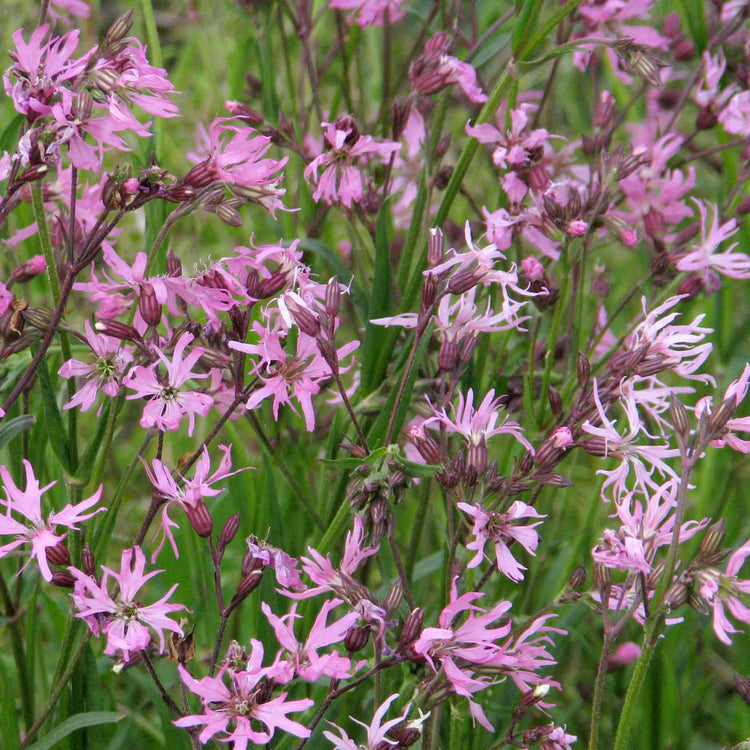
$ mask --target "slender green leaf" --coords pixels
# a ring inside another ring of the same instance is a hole
[[[389,234],[390,211],[387,200],[381,208],[377,219],[375,245],[375,270],[361,354],[362,368],[362,388],[364,394],[371,393],[382,381],[390,356],[390,348],[386,344],[388,337],[385,327],[369,322],[372,320],[390,315],[393,307],[392,290],[391,258]]]
[[[525,0],[512,34],[512,47],[514,55],[516,55],[524,42],[528,39],[531,30],[537,26],[542,4],[542,0]]]
[[[78,714],[69,718],[58,726],[29,748],[28,750],[52,750],[61,740],[77,730],[87,727],[118,722],[126,715],[118,712],[101,711]]]
[[[39,381],[41,387],[44,411],[48,438],[53,451],[63,467],[69,473],[75,473],[75,468],[68,449],[67,434],[49,373],[46,360],[42,359],[37,369]]]
[[[35,422],[35,417],[32,415],[23,415],[4,422],[0,426],[0,449],[2,449],[16,437],[23,432],[31,428]]]
[[[411,398],[419,367],[430,341],[433,325],[431,324],[427,329],[419,345],[414,363],[407,379],[399,404],[396,418],[394,422],[393,437],[397,436],[408,412]],[[369,445],[378,445],[384,440],[390,419],[391,414],[396,406],[396,400],[399,389],[395,386],[391,391],[381,412],[371,429],[367,437]]]
[[[97,422],[96,430],[80,462],[76,475],[76,480],[83,486],[87,485],[90,478],[93,465],[100,450],[102,448],[104,435],[107,427],[109,414],[113,402],[110,400],[105,403],[103,411]]]
[[[10,748],[18,747],[20,743],[18,720],[18,713],[16,705],[17,693],[13,679],[0,660],[0,746]]]
[[[698,52],[701,53],[706,49],[708,41],[708,34],[705,21],[704,8],[705,4],[704,0],[678,0],[678,4],[681,10],[681,15],[684,20],[688,30]]]
[[[23,115],[19,114],[15,117],[14,117],[4,129],[0,135],[0,151],[12,151],[17,141],[21,125],[25,119]]]

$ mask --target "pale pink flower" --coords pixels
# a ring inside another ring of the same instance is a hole
[[[353,717],[349,717],[361,726],[365,727],[367,731],[367,745],[356,744],[341,727],[331,722],[328,723],[339,731],[339,736],[329,731],[323,731],[324,737],[333,743],[334,750],[381,750],[385,747],[391,745],[395,747],[397,743],[388,736],[388,731],[405,720],[411,704],[407,704],[402,715],[394,719],[389,720],[383,723],[383,719],[391,704],[400,696],[397,692],[390,696],[378,707],[373,716],[372,722],[368,725]],[[428,717],[424,716],[421,720],[415,722],[420,725]],[[409,722],[410,727],[415,723]]]
[[[711,447],[721,448],[727,445],[742,453],[750,453],[750,440],[740,438],[735,433],[736,431],[743,432],[750,432],[750,417],[733,417],[727,421],[721,436],[710,441]],[[750,364],[746,364],[739,378],[730,384],[724,394],[723,401],[734,396],[736,405],[740,404],[746,397],[750,380]],[[695,413],[698,419],[705,410],[710,416],[713,405],[713,397],[707,396],[696,402]]]
[[[86,340],[95,357],[92,362],[85,363],[74,359],[68,360],[60,367],[58,374],[64,378],[79,377],[84,378],[84,383],[69,402],[64,405],[62,409],[69,409],[80,406],[82,412],[88,411],[102,391],[109,398],[115,397],[120,390],[123,374],[133,359],[132,354],[119,340],[109,336],[94,333],[88,321],[85,321]]]
[[[640,657],[641,653],[641,648],[635,643],[631,641],[622,644],[616,648],[614,652],[609,657],[609,664],[613,666],[624,666],[634,661]]]
[[[516,583],[524,578],[522,571],[527,569],[517,561],[511,552],[509,545],[516,541],[528,552],[534,556],[540,537],[535,529],[542,522],[525,525],[517,523],[526,518],[545,518],[532,507],[520,501],[515,501],[506,512],[484,511],[480,505],[473,505],[463,502],[458,502],[457,507],[473,518],[473,534],[475,539],[465,547],[477,553],[468,564],[469,568],[477,567],[485,556],[484,545],[490,540],[495,546],[495,557],[498,570]]]
[[[592,552],[593,559],[606,567],[642,573],[648,576],[651,572],[658,548],[669,545],[673,537],[675,516],[673,512],[676,505],[675,497],[679,481],[674,477],[647,494],[645,505],[630,492],[616,500],[616,515],[622,524],[618,531],[606,530],[600,542]],[[680,528],[678,538],[679,543],[687,541],[708,525],[709,519],[705,518],[701,521],[686,521]]]
[[[354,164],[361,158],[369,159],[375,156],[386,159],[401,148],[401,143],[387,141],[378,142],[372,136],[359,134],[354,123],[348,118],[340,118],[334,123],[322,122],[326,144],[326,150],[311,161],[304,170],[304,178],[314,187],[313,199],[331,204],[340,202],[348,208],[361,201],[364,195],[364,181],[359,168]]]
[[[724,574],[714,568],[709,568],[698,571],[695,575],[695,582],[702,597],[713,610],[713,627],[718,638],[727,645],[731,644],[730,634],[740,632],[732,625],[725,611],[725,606],[733,617],[742,622],[750,625],[750,609],[743,603],[741,595],[750,594],[750,580],[738,579],[737,574],[750,553],[750,542],[746,542],[730,556]]]
[[[66,534],[59,535],[55,533],[57,526],[64,526],[75,531],[80,530],[79,523],[107,510],[103,507],[88,513],[86,512],[100,501],[102,490],[102,486],[90,497],[75,505],[69,504],[59,511],[51,511],[46,519],[42,516],[41,503],[41,495],[57,483],[53,482],[41,488],[29,461],[23,458],[26,480],[26,485],[23,491],[15,484],[6,466],[0,466],[0,478],[3,484],[5,499],[0,498],[0,503],[6,506],[6,515],[0,515],[0,535],[14,535],[16,540],[0,547],[0,558],[27,542],[31,544],[31,556],[26,564],[36,557],[42,577],[47,581],[53,579],[45,551],[65,539]],[[24,520],[20,521],[13,517],[13,513],[20,515]]]
[[[678,260],[676,265],[679,270],[689,272],[704,272],[711,270],[728,277],[741,279],[750,277],[750,256],[744,253],[731,252],[739,243],[734,243],[722,253],[717,253],[719,246],[738,231],[737,223],[734,218],[719,226],[719,213],[718,206],[713,205],[713,217],[709,229],[707,225],[707,206],[698,199],[694,199],[700,213],[701,235],[700,243],[693,246],[693,249]]]
[[[174,584],[163,597],[153,604],[145,606],[140,603],[140,597],[136,598],[139,591],[147,581],[163,571],[155,571],[145,574],[146,559],[140,547],[122,550],[120,572],[116,573],[103,565],[104,575],[100,583],[74,567],[67,568],[76,580],[73,596],[74,604],[78,610],[77,617],[82,618],[98,637],[100,625],[103,633],[107,635],[107,643],[104,653],[111,656],[121,650],[126,661],[130,659],[130,652],[144,650],[150,645],[152,638],[149,627],[155,631],[158,637],[160,653],[164,651],[165,644],[164,629],[183,636],[183,629],[167,616],[171,613],[186,609],[183,605],[166,603],[178,586]],[[117,583],[118,593],[114,599],[108,592],[107,587],[110,576]]]
[[[362,28],[366,28],[372,25],[382,26],[387,18],[391,25],[405,16],[405,11],[400,7],[405,0],[329,0],[328,7],[333,9],[353,11],[349,20]]]
[[[329,625],[327,623],[329,613],[344,601],[340,599],[333,599],[323,603],[304,644],[300,643],[294,634],[293,621],[302,617],[296,613],[296,601],[293,605],[290,613],[282,617],[275,616],[266,602],[261,603],[261,608],[271,625],[284,652],[269,669],[268,676],[281,684],[286,684],[296,677],[308,682],[315,682],[323,676],[335,679],[345,679],[352,676],[351,671],[352,666],[350,658],[342,656],[335,651],[318,655],[319,650],[343,641],[349,629],[357,623],[359,616],[357,612],[350,612]]]
[[[719,115],[718,120],[726,131],[731,134],[746,137],[750,136],[750,91],[743,91],[734,95],[726,106]]]
[[[208,378],[209,374],[197,374],[191,370],[205,351],[200,347],[194,347],[188,355],[184,357],[185,349],[194,337],[187,331],[180,336],[174,347],[171,361],[159,348],[154,347],[159,359],[168,372],[165,381],[157,377],[157,362],[148,367],[136,366],[123,381],[124,386],[136,391],[126,399],[148,398],[140,423],[143,428],[157,427],[160,431],[178,429],[184,415],[188,416],[188,434],[192,436],[195,423],[195,415],[207,416],[213,403],[212,397],[204,393],[181,389],[187,380]]]
[[[215,677],[207,676],[197,681],[182,665],[178,666],[179,676],[187,688],[201,699],[205,713],[184,716],[174,722],[176,726],[184,728],[205,725],[199,736],[200,743],[205,744],[220,732],[226,733],[217,739],[222,742],[232,742],[234,750],[246,750],[249,742],[260,746],[270,742],[278,728],[297,737],[308,738],[311,732],[301,724],[288,718],[287,714],[306,710],[315,704],[311,699],[287,700],[287,692],[268,699],[267,680],[269,668],[262,668],[263,650],[262,642],[252,639],[251,643],[252,651],[245,670],[237,671],[223,667]],[[226,677],[229,681],[229,687],[225,681]]]

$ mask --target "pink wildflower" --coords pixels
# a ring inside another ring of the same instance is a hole
[[[267,603],[263,602],[261,608],[275,632],[278,640],[286,653],[269,668],[269,676],[281,684],[286,684],[296,677],[308,682],[316,682],[322,675],[335,679],[345,679],[351,677],[351,660],[334,652],[318,655],[318,650],[343,641],[348,631],[359,619],[358,613],[350,612],[331,624],[327,625],[327,618],[332,609],[343,603],[339,598],[324,602],[315,620],[305,643],[300,643],[294,635],[292,622],[302,616],[296,613],[296,601],[293,605],[290,613],[282,617],[275,616]]]
[[[205,713],[184,716],[173,723],[182,728],[205,725],[199,736],[200,743],[205,744],[221,731],[226,734],[218,739],[223,742],[233,742],[234,750],[245,750],[249,742],[258,745],[268,744],[278,729],[302,738],[310,737],[310,731],[301,724],[288,718],[287,714],[306,710],[315,703],[309,699],[287,701],[287,692],[271,698],[267,676],[270,668],[262,668],[263,646],[258,640],[251,640],[252,652],[244,670],[222,668],[216,677],[207,676],[197,681],[182,665],[178,666],[179,676],[187,688],[201,699]],[[230,686],[225,684],[225,677],[229,678]]]
[[[750,136],[750,91],[743,91],[734,95],[718,117],[719,122],[728,133],[745,137]]]
[[[166,595],[153,604],[144,607],[135,596],[145,583],[162,571],[155,571],[145,574],[145,556],[139,546],[122,551],[120,572],[116,573],[103,565],[104,575],[100,584],[77,568],[69,567],[70,572],[76,580],[73,596],[74,603],[78,611],[77,616],[86,622],[95,635],[99,635],[99,625],[108,638],[104,654],[111,655],[122,650],[125,660],[129,660],[131,651],[145,650],[151,642],[150,626],[156,633],[159,641],[159,651],[163,653],[165,644],[164,629],[183,636],[183,629],[167,615],[185,609],[184,605],[166,603],[178,586],[172,586]],[[110,575],[116,581],[118,589],[117,599],[113,599],[108,592],[107,586]]]
[[[169,517],[169,510],[175,505],[181,507],[186,513],[197,533],[201,534],[206,523],[210,516],[205,508],[204,498],[219,495],[225,488],[213,488],[212,485],[249,468],[232,471],[231,446],[220,445],[219,448],[224,454],[216,471],[210,476],[210,458],[206,445],[196,464],[193,479],[187,479],[180,474],[181,483],[178,485],[172,474],[159,459],[152,460],[152,469],[143,461],[146,472],[154,488],[167,502],[162,506],[161,517],[162,539],[152,557],[152,564],[161,550],[165,540],[169,541],[177,559],[180,555],[171,529],[180,527]]]
[[[308,164],[304,171],[304,176],[308,183],[316,186],[312,196],[315,201],[322,200],[329,204],[340,202],[348,208],[361,201],[364,195],[364,184],[362,175],[355,162],[363,157],[367,159],[376,156],[387,158],[401,148],[401,144],[389,141],[378,142],[371,136],[360,134],[352,118],[340,118],[334,123],[323,122],[326,149]]]
[[[719,226],[719,211],[717,206],[713,205],[713,217],[710,229],[707,228],[707,207],[702,201],[695,199],[701,218],[701,241],[693,249],[678,260],[676,265],[679,270],[688,272],[713,270],[728,277],[741,279],[750,277],[750,256],[743,253],[731,252],[739,244],[735,243],[722,253],[716,252],[720,245],[738,231],[736,219],[732,219]]]
[[[248,550],[246,554],[254,564],[259,563],[263,567],[269,566],[274,570],[276,578],[278,584],[286,589],[305,590],[306,586],[302,583],[298,569],[299,563],[296,559],[282,550],[252,536],[246,538]]]
[[[711,447],[721,448],[727,445],[742,453],[750,453],[750,440],[739,438],[734,432],[750,432],[750,417],[733,417],[727,421],[721,436],[711,441]],[[723,400],[734,397],[736,406],[740,404],[746,397],[748,390],[748,384],[750,380],[750,364],[746,364],[740,377],[729,385],[724,394]],[[700,417],[704,411],[711,415],[713,403],[712,397],[708,396],[701,399],[696,403],[695,410],[696,417]]]
[[[402,715],[394,719],[389,720],[383,723],[383,719],[391,704],[399,697],[399,693],[394,693],[385,700],[375,711],[371,724],[367,725],[353,717],[349,717],[354,721],[367,729],[367,745],[363,746],[355,743],[341,727],[331,722],[328,722],[340,732],[339,737],[328,730],[323,732],[324,737],[333,743],[334,750],[383,750],[384,747],[397,745],[388,734],[391,729],[404,721],[408,713],[411,704],[407,704]]]
[[[388,23],[392,24],[399,20],[406,14],[401,6],[405,0],[329,0],[328,7],[340,10],[351,10],[352,14],[349,20],[362,28],[366,28],[372,25],[382,26],[387,18]]]
[[[737,579],[737,574],[750,553],[750,542],[746,542],[730,556],[724,574],[714,568],[707,568],[697,572],[694,577],[701,596],[713,610],[713,627],[718,638],[728,646],[732,642],[729,634],[739,632],[728,619],[725,610],[725,605],[731,615],[742,622],[750,624],[750,609],[742,602],[741,595],[750,593],[750,580]]]
[[[64,363],[57,373],[64,378],[79,377],[84,378],[84,384],[63,408],[70,409],[79,406],[83,412],[87,411],[93,404],[100,392],[111,398],[115,397],[119,391],[123,373],[133,358],[131,352],[122,346],[122,341],[109,336],[94,333],[88,321],[85,324],[86,340],[95,356],[94,361],[87,363],[72,359]]]
[[[6,515],[0,515],[0,535],[14,535],[16,540],[0,547],[0,558],[27,542],[31,544],[32,552],[28,562],[36,558],[42,576],[47,582],[53,578],[47,558],[46,550],[55,546],[66,538],[66,534],[58,535],[55,532],[57,526],[64,526],[74,530],[80,530],[79,523],[107,510],[101,507],[91,513],[84,513],[98,503],[101,497],[102,486],[90,497],[75,505],[68,504],[62,510],[50,512],[46,520],[42,517],[41,504],[41,495],[57,483],[53,482],[41,488],[29,461],[23,459],[27,485],[23,491],[15,484],[6,466],[0,466],[0,474],[6,498],[0,501],[6,508]],[[13,516],[13,511],[24,518],[24,522],[16,520]]]
[[[528,552],[533,555],[539,543],[539,536],[535,529],[542,522],[526,525],[518,525],[517,522],[525,518],[544,518],[534,508],[520,501],[515,501],[505,513],[484,511],[480,505],[473,505],[463,502],[458,502],[457,507],[473,518],[474,524],[472,532],[475,538],[466,548],[477,553],[468,564],[469,568],[477,567],[485,556],[484,548],[488,540],[494,542],[497,569],[516,583],[524,578],[522,571],[527,569],[512,556],[509,546],[513,541],[517,542]]]
[[[135,392],[126,399],[145,398],[149,399],[144,409],[140,424],[147,429],[156,426],[160,431],[178,429],[184,415],[188,416],[188,434],[192,436],[195,423],[195,414],[206,416],[214,402],[210,395],[189,390],[182,390],[182,386],[190,379],[206,378],[210,375],[194,373],[192,369],[205,350],[196,346],[186,357],[184,354],[186,347],[194,338],[190,333],[184,332],[175,344],[171,362],[161,350],[155,347],[156,352],[167,371],[166,381],[162,382],[156,375],[157,362],[149,367],[136,366],[122,383]]]

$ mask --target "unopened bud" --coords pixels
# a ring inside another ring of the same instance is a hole
[[[326,286],[325,303],[325,310],[333,319],[338,314],[340,307],[340,301],[341,293],[337,277],[335,276],[329,280]]]
[[[397,579],[390,589],[386,598],[383,604],[384,608],[388,614],[395,612],[400,604],[403,596],[403,587],[400,579]]]
[[[553,416],[558,416],[562,413],[563,407],[562,400],[559,391],[552,386],[549,386],[548,395],[548,399]]]
[[[133,10],[131,9],[125,13],[118,17],[105,34],[105,41],[110,44],[118,42],[122,40],[127,36],[131,29],[133,24]]]
[[[255,128],[264,122],[264,118],[260,113],[241,102],[231,100],[225,101],[225,108],[233,115],[240,118]]]
[[[458,362],[458,348],[454,340],[447,339],[441,343],[438,354],[438,365],[439,369],[445,372],[450,372],[455,368]]]
[[[527,451],[523,456],[519,462],[519,471],[523,474],[527,474],[533,468],[534,464],[534,455],[531,451]]]
[[[695,126],[697,130],[708,130],[714,127],[718,121],[718,117],[709,106],[703,106],[696,117]]]
[[[437,190],[441,191],[447,188],[454,171],[454,166],[446,165],[441,167],[433,179],[433,185]]]
[[[81,553],[81,568],[86,575],[91,577],[95,576],[95,560],[92,549],[89,543],[87,543]]]
[[[25,169],[19,176],[18,181],[22,183],[28,183],[36,181],[43,178],[46,175],[50,168],[47,164],[36,164],[38,165],[33,165]]]
[[[264,560],[256,556],[249,550],[243,556],[241,567],[242,576],[247,576],[252,572],[258,570],[264,570],[267,564]]]
[[[721,402],[718,407],[708,418],[708,430],[712,440],[720,437],[723,433],[728,421],[732,418],[736,410],[737,406],[736,398],[732,395]]]
[[[166,259],[166,269],[168,277],[177,278],[182,277],[182,264],[180,258],[171,250],[168,251]]]
[[[611,585],[611,571],[608,567],[598,562],[594,562],[594,582],[598,589]]]
[[[54,545],[46,548],[45,551],[47,560],[50,564],[64,566],[71,565],[71,560],[69,552],[63,540]]]
[[[65,588],[74,588],[76,580],[70,572],[66,571],[53,571],[50,583],[54,586]]]
[[[396,98],[393,103],[391,110],[392,134],[393,141],[400,140],[406,126],[411,110],[411,99]]]
[[[370,628],[368,624],[365,626],[354,626],[350,627],[345,636],[344,641],[344,645],[349,653],[355,653],[365,648],[368,642],[370,634]]]
[[[170,200],[178,202],[188,202],[194,199],[196,195],[196,189],[191,185],[185,183],[180,183],[166,190],[165,196]]]
[[[219,179],[215,166],[207,159],[193,167],[184,178],[184,183],[194,188],[199,189],[207,186]]]
[[[254,570],[243,578],[238,586],[230,604],[232,608],[236,606],[241,602],[260,585],[264,572],[263,570]]]
[[[447,288],[448,292],[455,295],[459,295],[469,291],[475,287],[481,278],[480,273],[475,269],[467,269],[453,274],[449,280]]]
[[[578,591],[582,590],[582,589],[585,584],[587,576],[585,567],[581,564],[570,574],[567,585],[571,589]]]
[[[673,395],[670,405],[670,410],[673,426],[677,434],[684,439],[690,434],[690,423],[687,411],[685,407],[677,397],[676,395]]]
[[[286,303],[289,311],[294,321],[302,332],[314,338],[317,337],[321,330],[319,321],[317,315],[312,312],[308,309],[298,304],[293,299],[287,299]]]
[[[442,158],[447,152],[450,146],[451,140],[451,134],[449,133],[442,136],[439,140],[436,146],[435,151],[435,158],[438,160]]]
[[[745,215],[750,213],[750,196],[746,196],[736,205],[735,212],[739,215]]]
[[[34,278],[44,272],[46,268],[46,263],[43,255],[36,255],[36,256],[14,268],[10,275],[10,280],[14,283],[24,283]]]
[[[395,747],[402,748],[407,748],[412,746],[420,739],[421,735],[420,729],[415,726],[410,726],[403,724],[392,728],[387,733],[387,737],[396,742],[396,746],[388,742],[388,748],[391,749]]]
[[[410,433],[410,437],[420,454],[428,464],[438,464],[442,463],[443,454],[437,442],[430,433],[423,429],[418,429]]]
[[[87,91],[83,90],[77,93],[74,102],[74,110],[76,119],[80,121],[84,121],[89,119],[91,115],[93,106],[93,100],[90,94]]]
[[[410,645],[420,637],[422,631],[424,618],[424,613],[421,607],[418,607],[409,614],[405,622],[400,635],[398,645],[398,650],[400,651]]]
[[[445,238],[442,229],[436,227],[430,229],[429,232],[427,258],[428,267],[432,268],[442,262],[444,256]]]
[[[606,90],[601,92],[598,104],[594,114],[593,123],[596,127],[603,129],[608,128],[613,119],[615,111],[615,100],[611,92]]]
[[[224,202],[215,207],[215,214],[227,225],[235,227],[239,227],[243,224],[241,216],[237,209],[225,202]]]
[[[197,501],[190,503],[185,503],[184,507],[191,525],[196,533],[201,537],[206,538],[210,536],[213,530],[213,520],[203,498],[199,498]]]
[[[726,533],[725,520],[722,518],[717,522],[709,526],[702,540],[700,550],[705,555],[713,555],[720,550],[724,542]]]
[[[666,607],[670,610],[676,609],[685,604],[689,598],[689,588],[684,582],[678,581],[667,592],[664,602]]]
[[[590,378],[590,363],[583,353],[579,352],[577,362],[577,376],[579,387],[584,388],[588,385]]]
[[[240,514],[236,513],[229,517],[220,533],[217,545],[219,552],[223,553],[226,548],[231,542],[235,536],[240,526]]]
[[[280,271],[278,269],[272,273],[270,277],[262,280],[258,289],[258,299],[263,299],[268,298],[274,295],[284,287],[287,282],[287,271]]]
[[[133,327],[114,320],[107,321],[97,321],[94,325],[95,332],[121,340],[128,341],[139,341],[141,337],[137,330]]]

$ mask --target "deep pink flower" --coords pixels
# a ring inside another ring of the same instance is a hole
[[[178,586],[172,586],[166,595],[153,604],[145,606],[135,597],[146,581],[163,571],[155,571],[145,574],[146,558],[139,546],[122,551],[120,572],[116,573],[103,565],[104,575],[100,583],[74,567],[68,569],[76,580],[73,596],[74,603],[78,611],[77,616],[83,619],[97,636],[100,628],[107,637],[107,643],[104,653],[111,656],[122,650],[126,662],[130,657],[130,652],[146,649],[151,642],[150,626],[156,633],[159,641],[159,651],[163,652],[165,644],[164,629],[183,635],[183,629],[167,616],[171,613],[186,609],[183,605],[166,603]],[[110,576],[117,582],[118,592],[115,599],[109,594],[107,588]]]
[[[463,502],[458,502],[457,507],[473,518],[473,534],[475,539],[465,547],[477,553],[468,564],[469,568],[477,567],[485,556],[484,547],[488,541],[494,543],[497,569],[516,583],[524,578],[522,571],[527,569],[515,559],[508,545],[516,541],[528,552],[533,555],[539,543],[539,536],[535,529],[542,522],[525,525],[517,524],[523,518],[544,518],[534,508],[520,501],[515,501],[505,513],[484,511],[480,505],[473,505]]]
[[[322,200],[329,204],[340,202],[348,208],[362,200],[364,193],[364,183],[360,170],[354,163],[363,157],[367,159],[377,156],[387,158],[401,148],[401,144],[389,141],[377,142],[372,136],[359,134],[352,123],[345,118],[341,118],[334,123],[322,122],[327,149],[308,164],[304,171],[304,178],[312,185],[316,185],[312,196],[315,201]]]
[[[401,6],[405,0],[329,0],[328,7],[340,10],[351,10],[352,13],[349,20],[362,28],[366,28],[372,25],[382,26],[386,18],[390,24],[394,23],[399,20],[406,14]]]
[[[57,535],[55,531],[57,526],[64,526],[74,530],[80,530],[79,523],[107,509],[100,508],[89,513],[84,513],[98,503],[101,497],[102,486],[90,497],[75,505],[68,504],[62,510],[51,512],[45,520],[42,515],[41,506],[41,495],[57,483],[53,482],[41,488],[30,462],[23,458],[26,480],[26,485],[23,491],[15,484],[6,466],[0,466],[0,474],[6,498],[0,498],[0,503],[6,506],[6,515],[0,515],[0,535],[14,535],[16,540],[0,547],[0,557],[3,557],[13,550],[27,542],[31,544],[32,552],[28,562],[36,558],[42,576],[47,582],[53,578],[46,555],[46,549],[55,546],[65,538],[67,534]],[[12,516],[13,511],[23,517],[23,523]]]
[[[247,467],[232,471],[231,446],[220,445],[219,449],[223,452],[219,467],[214,473],[210,474],[210,459],[207,447],[205,445],[201,456],[196,463],[193,477],[188,479],[179,474],[181,481],[179,485],[169,470],[159,459],[152,460],[152,469],[143,461],[146,472],[154,488],[166,501],[162,507],[161,516],[162,538],[152,557],[152,564],[161,550],[165,540],[169,541],[176,558],[180,557],[172,530],[180,526],[169,517],[169,510],[175,505],[181,507],[190,517],[194,507],[205,498],[219,495],[225,489],[212,487],[212,485],[251,467]]]
[[[249,556],[255,561],[259,561],[263,567],[270,566],[275,572],[277,583],[285,589],[305,590],[306,586],[302,582],[298,569],[299,561],[279,548],[272,546],[263,540],[259,540],[253,536],[248,536],[246,542]]]
[[[263,745],[270,742],[277,728],[301,738],[310,737],[310,731],[299,723],[288,718],[288,713],[303,711],[314,705],[314,701],[307,699],[287,701],[287,692],[269,699],[267,677],[269,669],[262,667],[263,647],[259,641],[252,639],[252,651],[245,670],[239,671],[222,668],[216,677],[207,676],[197,681],[182,665],[178,666],[180,677],[189,690],[200,697],[205,713],[184,716],[173,723],[182,728],[205,725],[198,739],[204,744],[221,732],[226,733],[218,739],[223,742],[233,742],[233,750],[246,750],[248,743]],[[225,681],[226,677],[229,681],[229,687]]]
[[[281,684],[286,684],[296,677],[309,682],[316,682],[322,675],[335,679],[345,679],[351,677],[351,660],[334,652],[318,654],[318,650],[342,642],[348,631],[359,619],[358,613],[350,612],[328,626],[327,619],[330,611],[344,602],[340,599],[333,599],[323,603],[304,644],[298,641],[293,630],[293,621],[302,617],[296,613],[296,601],[293,605],[290,613],[282,617],[275,616],[267,603],[263,602],[260,607],[273,628],[279,642],[285,651],[269,669],[269,676]]]
[[[149,399],[144,409],[140,424],[147,429],[156,426],[160,431],[178,429],[184,415],[188,415],[188,435],[192,436],[195,423],[195,415],[207,416],[213,403],[212,397],[204,393],[181,389],[187,380],[208,378],[209,374],[197,374],[191,370],[205,351],[200,347],[194,347],[188,355],[184,356],[185,349],[194,337],[188,332],[184,332],[175,344],[171,362],[160,349],[153,347],[167,371],[166,381],[162,382],[157,376],[158,362],[148,367],[136,366],[123,381],[124,386],[136,391],[126,399],[145,398]]]

